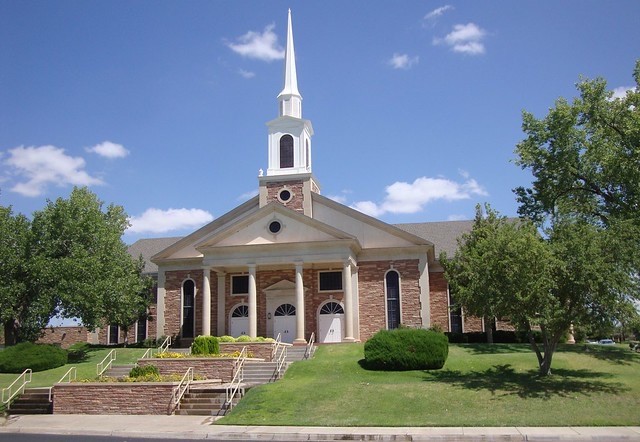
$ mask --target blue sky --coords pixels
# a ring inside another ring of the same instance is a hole
[[[256,195],[258,169],[267,169],[267,122],[277,116],[277,95],[282,87],[287,8],[292,9],[299,87],[303,100],[303,116],[314,124],[313,169],[323,194],[392,223],[472,218],[476,202],[489,202],[504,215],[516,215],[517,206],[511,188],[530,183],[530,176],[512,163],[515,144],[522,139],[521,112],[525,109],[542,118],[558,97],[574,97],[578,76],[607,78],[611,89],[621,91],[633,85],[632,68],[640,53],[640,1],[495,1],[491,2],[373,1],[127,1],[0,1],[0,204],[29,215],[57,197],[67,197],[74,185],[88,185],[104,202],[123,205],[133,224],[123,239],[130,243],[139,238],[184,235]]]

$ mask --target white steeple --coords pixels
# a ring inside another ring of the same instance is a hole
[[[302,118],[302,113],[301,106],[302,98],[298,90],[295,56],[292,26],[291,11],[289,8],[288,15],[288,19],[287,40],[285,56],[284,85],[283,89],[278,96],[280,107],[279,116],[290,116],[298,118]]]
[[[310,121],[302,119],[302,98],[298,89],[292,26],[291,10],[289,10],[284,72],[284,86],[277,98],[279,103],[279,117],[267,123],[269,130],[269,138],[268,157],[269,163],[266,175],[271,176],[293,175],[311,173],[311,138],[313,134],[313,129]]]

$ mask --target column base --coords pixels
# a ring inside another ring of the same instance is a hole
[[[347,342],[351,343],[356,342],[356,339],[352,337],[347,337],[343,339],[343,342]]]
[[[295,339],[293,342],[293,345],[306,345],[307,343],[307,341],[303,338],[299,339]]]

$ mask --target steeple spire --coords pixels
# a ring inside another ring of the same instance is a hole
[[[287,39],[285,57],[284,86],[278,97],[280,108],[279,116],[289,116],[297,118],[302,118],[302,113],[301,106],[302,98],[298,90],[295,56],[293,37],[291,13],[291,9],[288,10],[288,20]]]

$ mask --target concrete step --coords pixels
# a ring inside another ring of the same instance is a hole
[[[112,365],[110,369],[107,370],[104,374],[105,376],[119,378],[123,377],[128,376],[132,368],[136,367],[136,364],[124,364],[120,365]]]
[[[190,389],[190,391],[183,396],[179,409],[174,413],[178,415],[195,415],[218,416],[222,416],[227,413],[228,406],[226,402],[226,386],[201,386]],[[240,400],[244,393],[244,388],[241,388],[232,401],[235,406]]]
[[[52,414],[52,402],[49,401],[49,388],[33,388],[31,389],[25,389],[24,393],[13,402],[8,410],[8,413],[13,415],[24,414]]]

